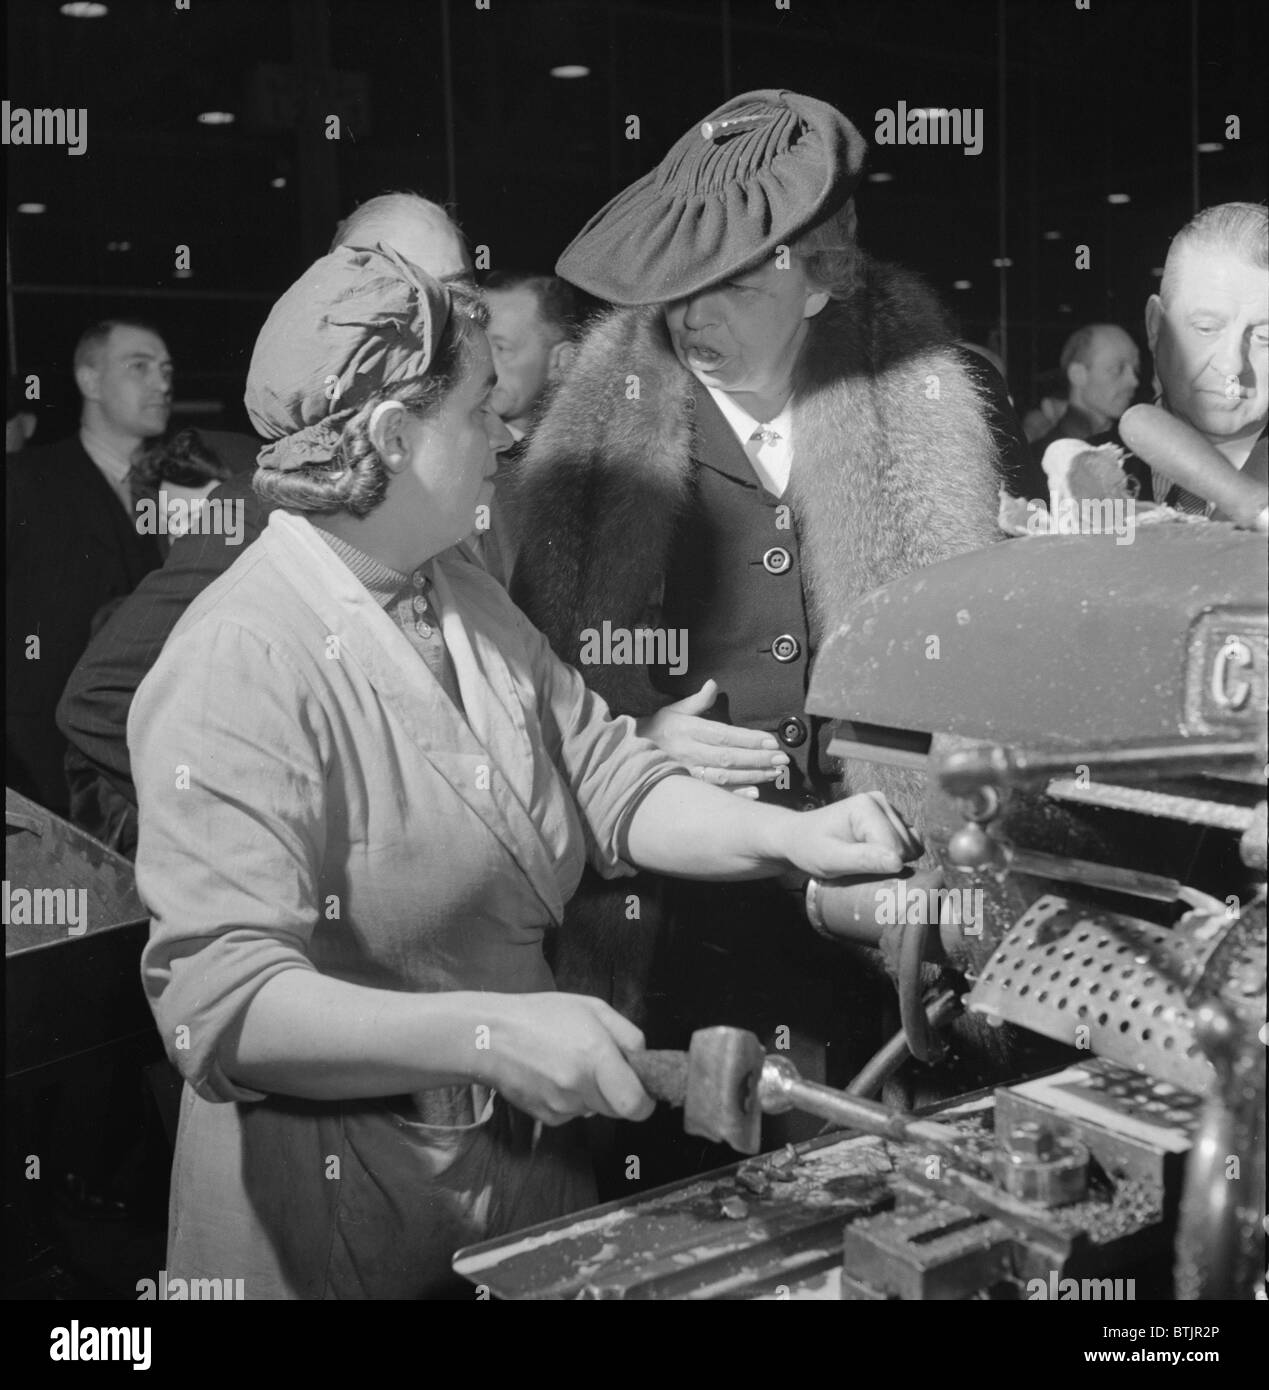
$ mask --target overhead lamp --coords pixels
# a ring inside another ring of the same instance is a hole
[[[563,64],[550,68],[550,76],[559,79],[581,79],[589,76],[591,71],[589,67],[579,64]]]
[[[1221,152],[1224,148],[1223,142],[1207,141],[1198,144],[1196,148],[1198,153],[1207,154]]]
[[[972,282],[968,280],[958,280],[953,283],[953,289],[960,291],[966,291],[972,289]]]
[[[1130,203],[1131,199],[1130,195],[1126,193],[1112,193],[1107,195],[1106,201],[1110,204],[1115,205],[1121,205]]]
[[[131,250],[131,243],[127,240],[119,240],[117,241],[112,241],[107,244],[107,250],[110,252],[127,252]]]
[[[1007,257],[994,258],[992,262],[993,267],[999,269],[1012,267],[1013,263],[1012,259]]]
[[[39,202],[25,202],[17,204],[17,213],[35,215],[46,213],[46,204]]]
[[[96,0],[72,0],[72,3],[65,3],[60,6],[60,13],[65,16],[78,19],[91,19],[104,17],[108,12],[107,5]]]
[[[287,179],[283,176],[277,176],[270,180],[270,187],[277,189],[284,189],[287,185]]]
[[[1152,277],[1161,279],[1164,274],[1164,266],[1156,266],[1151,268],[1151,272]]]
[[[193,274],[192,270],[187,268],[173,270],[174,278],[182,280],[192,278]]]
[[[212,110],[199,113],[197,119],[199,123],[211,126],[223,126],[233,124],[236,118],[232,112]]]
[[[1062,239],[1062,233],[1058,230],[1046,230],[1042,235],[1044,240],[1049,241],[1057,241]]]
[[[876,183],[887,183],[893,181],[894,177],[892,173],[884,171],[871,172],[867,177],[869,182]]]

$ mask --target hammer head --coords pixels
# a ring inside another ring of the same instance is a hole
[[[690,1042],[684,1110],[684,1126],[686,1133],[725,1143],[743,1154],[759,1153],[762,1112],[759,1097],[759,1084],[766,1054],[757,1036],[745,1030],[721,1026],[695,1031]]]

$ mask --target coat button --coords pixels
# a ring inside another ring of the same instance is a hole
[[[789,747],[798,747],[804,743],[808,735],[807,726],[803,720],[795,716],[789,716],[781,721],[777,730],[777,735],[780,741]]]
[[[776,660],[782,663],[788,663],[796,660],[801,653],[801,645],[797,638],[789,634],[782,634],[773,641],[771,651]]]
[[[773,575],[783,574],[791,567],[792,559],[789,551],[782,547],[773,547],[765,552],[762,558],[763,567]]]

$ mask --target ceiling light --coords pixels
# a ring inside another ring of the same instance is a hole
[[[106,249],[111,252],[127,252],[131,250],[131,241],[123,240],[109,242]]]
[[[1072,312],[1072,307],[1068,304],[1058,304],[1058,312],[1064,314],[1068,314]]]
[[[235,122],[235,116],[232,112],[220,111],[206,111],[198,114],[197,119],[199,123],[214,126],[229,125]]]
[[[947,108],[917,108],[908,111],[909,116],[915,116],[922,119],[936,119],[950,114]]]
[[[893,181],[894,175],[891,173],[883,171],[879,171],[868,174],[868,182],[879,183],[887,183]]]
[[[1151,268],[1151,275],[1155,278],[1162,278],[1164,274],[1164,266],[1156,266]]]
[[[1199,143],[1196,148],[1199,153],[1207,154],[1220,152],[1225,148],[1222,142],[1208,141]]]
[[[972,282],[968,280],[958,280],[953,283],[954,290],[965,291],[972,288]]]
[[[287,187],[287,179],[283,176],[278,176],[270,180],[270,187],[277,189],[281,189]]]
[[[1109,204],[1118,205],[1127,204],[1131,202],[1131,196],[1125,193],[1112,193],[1107,196],[1106,200]]]
[[[1013,264],[1012,258],[1002,257],[993,259],[992,264],[996,269],[1011,268]]]
[[[182,269],[178,269],[174,271],[174,278],[181,279],[187,279],[192,278],[193,272],[187,268]]]
[[[17,205],[17,212],[24,214],[43,214],[46,210],[46,204],[38,202],[24,202]]]
[[[588,66],[577,64],[565,64],[553,67],[550,71],[551,76],[558,79],[578,79],[587,77],[591,74]]]
[[[1061,239],[1062,233],[1058,230],[1047,230],[1042,234],[1045,241],[1057,241]]]
[[[60,6],[60,12],[67,17],[82,19],[88,19],[104,17],[108,12],[108,6],[95,0],[74,0],[70,3],[65,3]]]

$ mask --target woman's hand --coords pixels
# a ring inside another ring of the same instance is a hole
[[[654,1107],[624,1055],[644,1048],[642,1032],[600,999],[582,995],[550,992],[532,994],[491,996],[490,1045],[492,1060],[489,1081],[509,1102],[548,1125],[560,1125],[577,1116],[595,1113],[630,1120],[647,1119]]]
[[[714,705],[719,693],[716,681],[709,679],[698,692],[637,721],[637,731],[705,782],[733,790],[751,799],[758,797],[757,784],[775,781],[788,758],[772,735],[744,728],[740,728],[700,717]]]
[[[791,864],[817,878],[828,879],[849,875],[898,873],[904,862],[918,858],[922,850],[921,843],[880,792],[861,793],[813,811],[793,814],[793,822],[785,828],[784,854]]]

